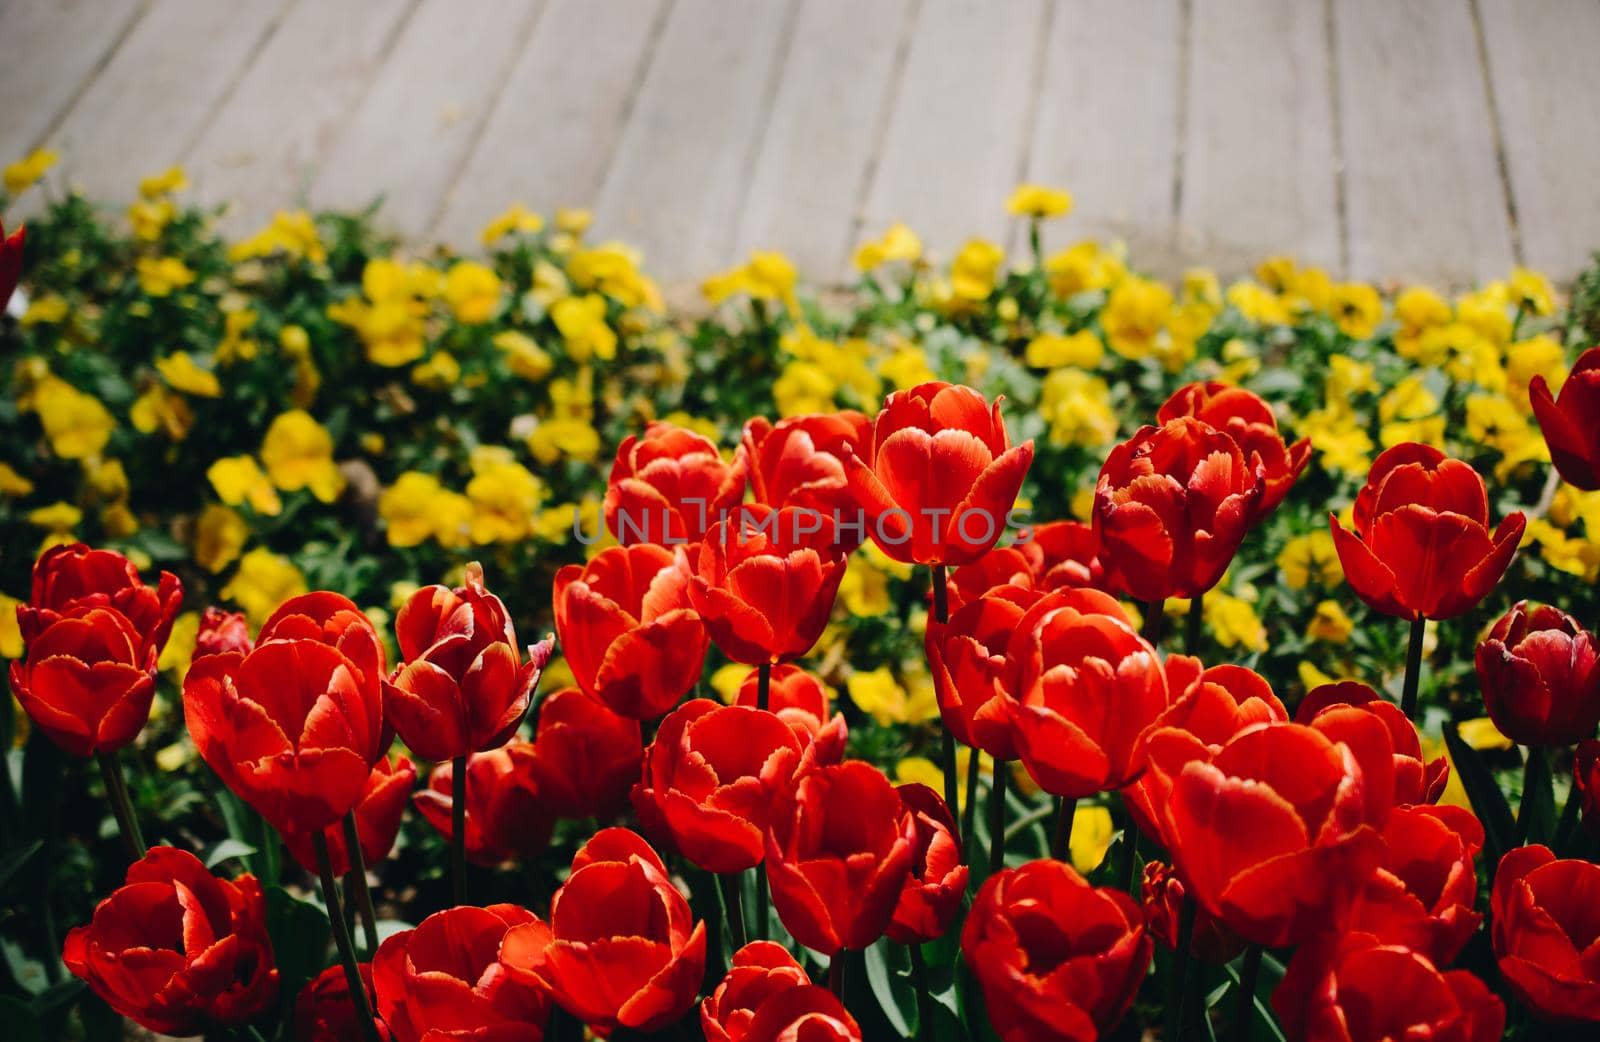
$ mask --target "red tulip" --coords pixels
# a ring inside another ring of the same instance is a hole
[[[19,226],[9,238],[5,235],[3,222],[0,222],[0,310],[4,310],[6,304],[19,281],[21,271],[26,234],[24,226]]]
[[[1093,1042],[1115,1025],[1127,1011],[1150,963],[1153,947],[1138,906],[1122,891],[1091,886],[1067,864],[1043,859],[992,875],[977,893],[962,934],[962,955],[980,983],[990,1021],[1003,1042]]]
[[[793,664],[781,664],[772,668],[768,696],[768,710],[789,725],[803,745],[809,745],[830,721],[830,692],[818,677]],[[736,705],[755,708],[759,703],[759,670],[752,670],[742,683],[735,700]]]
[[[1573,618],[1555,607],[1520,601],[1499,619],[1476,650],[1476,666],[1487,712],[1499,730],[1516,743],[1528,745],[1567,745],[1593,736],[1600,719],[1600,658],[1594,637]]]
[[[465,849],[467,859],[475,864],[492,867],[509,861],[535,857],[547,847],[554,824],[553,809],[544,802],[536,781],[536,751],[532,744],[518,740],[486,752],[471,754],[467,761],[467,805],[465,813]],[[411,797],[418,811],[448,841],[453,841],[454,763],[448,760],[435,765],[426,787]]]
[[[1519,999],[1542,1021],[1600,1021],[1600,964],[1597,960],[1600,929],[1595,916],[1600,907],[1600,865],[1581,860],[1557,859],[1547,847],[1534,845],[1512,849],[1502,858],[1495,875],[1490,912],[1493,945],[1501,975]]]
[[[1595,417],[1600,410],[1600,349],[1590,348],[1581,355],[1560,390],[1558,397],[1553,397],[1544,376],[1535,374],[1529,385],[1531,406],[1538,421],[1555,467],[1565,481],[1583,490],[1600,490],[1600,432],[1596,428]],[[0,291],[0,303],[5,295]]]
[[[1309,438],[1303,438],[1291,446],[1286,445],[1271,407],[1258,396],[1248,390],[1216,381],[1191,383],[1179,389],[1164,403],[1157,415],[1157,422],[1162,425],[1180,417],[1193,417],[1232,437],[1245,456],[1249,467],[1265,474],[1265,485],[1259,509],[1264,516],[1278,506],[1310,461],[1312,446]]]
[[[865,531],[852,524],[841,524],[855,515],[844,460],[865,450],[871,438],[871,421],[860,412],[845,411],[789,417],[774,423],[760,416],[745,423],[739,453],[740,464],[748,475],[755,502],[777,509],[796,508],[819,515],[825,526],[826,538],[838,551],[848,554],[861,544]]]
[[[539,707],[533,766],[540,801],[559,819],[612,818],[627,805],[628,794],[641,775],[642,743],[638,721],[616,715],[597,700],[573,687],[546,696]]]
[[[242,612],[229,612],[214,606],[209,606],[202,612],[194,653],[195,657],[223,652],[247,653],[255,648],[247,619]]]
[[[724,462],[714,442],[692,431],[663,422],[650,423],[643,436],[629,435],[619,447],[609,477],[603,509],[608,530],[624,545],[643,543],[668,544],[698,542],[723,513],[737,505],[744,498],[745,476],[742,464]]]
[[[828,547],[809,545],[801,529],[806,519],[793,508],[777,511],[756,504],[711,527],[700,546],[689,588],[690,600],[718,647],[732,660],[752,665],[793,660],[808,654],[828,621],[846,566],[845,555]]]
[[[891,940],[903,944],[922,944],[944,935],[960,908],[967,889],[968,869],[962,862],[956,820],[941,796],[925,785],[910,783],[897,786],[905,814],[914,825],[914,848],[910,873],[902,890],[886,934]]]
[[[958,565],[971,562],[992,548],[1004,529],[1033,456],[1033,441],[1011,446],[997,399],[991,407],[977,391],[965,386],[933,382],[890,394],[873,424],[869,449],[845,460],[851,491],[873,541],[894,561]]]
[[[765,834],[778,793],[790,783],[802,749],[790,727],[771,713],[694,698],[664,718],[654,741],[646,751],[644,777],[632,793],[641,821],[648,822],[695,865],[717,874],[740,872],[762,862]]]
[[[91,922],[68,933],[61,957],[67,968],[118,1013],[157,1033],[193,1036],[217,1027],[246,1024],[274,1004],[279,979],[266,926],[266,908],[261,888],[254,876],[242,875],[231,882],[214,877],[193,854],[171,847],[155,847],[128,868],[126,883],[97,905]]]
[[[11,689],[35,726],[70,755],[89,756],[114,751],[132,743],[148,719],[155,688],[157,649],[146,642],[122,613],[108,607],[80,607],[56,619],[28,642],[26,659],[12,662],[9,671]]]
[[[510,931],[501,946],[500,961],[514,979],[537,984],[567,1011],[605,1034],[622,1027],[641,1032],[654,1031],[680,1018],[692,1005],[704,974],[706,926],[694,922],[687,901],[671,882],[658,855],[641,837],[625,829],[613,828],[600,830],[574,858],[571,873],[552,899],[550,923],[535,920]]]
[[[783,946],[769,941],[753,941],[740,948],[733,956],[729,971],[713,992],[700,1005],[700,1021],[706,1042],[748,1042],[750,1024],[760,1007],[775,996],[810,984],[810,978]]]
[[[1188,762],[1211,759],[1232,737],[1257,724],[1288,722],[1287,712],[1264,678],[1243,666],[1223,665],[1203,669],[1197,658],[1174,655],[1167,658],[1165,671],[1172,702],[1147,730],[1144,746],[1150,768],[1121,792],[1132,815],[1143,832],[1162,837],[1164,827],[1161,810],[1170,800],[1172,783]]]
[[[371,771],[360,799],[353,808],[358,832],[363,863],[372,866],[385,860],[394,844],[417,773],[411,761],[401,755],[393,763],[385,755]],[[323,830],[334,876],[342,876],[350,869],[342,825],[332,825]],[[293,857],[308,872],[315,874],[318,869],[311,833],[289,833],[283,837]]]
[[[1143,866],[1141,885],[1142,905],[1151,935],[1169,949],[1175,949],[1181,932],[1181,916],[1185,893],[1184,885],[1164,862],[1150,861]],[[1225,926],[1202,909],[1196,907],[1189,950],[1195,957],[1212,964],[1220,965],[1229,962],[1243,950],[1244,942]]]
[[[513,623],[501,600],[483,587],[481,567],[475,562],[467,566],[464,586],[453,590],[440,585],[421,588],[409,598],[396,617],[396,635],[404,663],[383,685],[385,712],[403,741],[423,758],[439,761],[499,747],[511,738],[523,719],[540,675],[554,649],[552,637],[530,646],[525,663],[518,652]]]
[[[1421,805],[1394,809],[1384,830],[1385,847],[1379,868],[1360,891],[1345,923],[1345,929],[1372,934],[1386,944],[1397,944],[1426,955],[1438,965],[1449,965],[1476,930],[1483,917],[1473,910],[1477,895],[1477,878],[1474,859],[1484,843],[1484,829],[1470,812],[1458,807]]]
[[[763,1003],[752,1020],[745,1036],[745,1042],[862,1042],[861,1028],[837,997],[826,989],[809,984],[780,993]]]
[[[775,809],[766,840],[766,855],[773,905],[789,933],[801,943],[826,956],[845,948],[863,950],[882,936],[892,919],[916,852],[916,822],[902,811],[901,797],[878,769],[857,759],[804,772],[784,805]]]
[[[1271,1000],[1291,1042],[1389,1042],[1399,1039],[1435,1042],[1498,1042],[1505,1026],[1505,1007],[1483,982],[1467,970],[1440,971],[1425,955],[1400,946],[1382,944],[1369,935],[1329,936],[1297,950]]]
[[[362,679],[365,672],[336,648],[315,639],[271,639],[247,654],[219,653],[194,660],[183,685],[185,720],[200,754],[230,789],[259,811],[280,833],[313,832],[337,823],[361,799],[373,766],[383,754],[382,705]]]
[[[351,996],[343,966],[336,964],[326,969],[306,984],[297,997],[293,1017],[294,1042],[345,1042],[361,1036],[363,1028]],[[375,1006],[370,963],[358,963],[358,970],[368,995],[369,1004]],[[379,1019],[376,1024],[381,1042],[392,1042],[393,1037],[384,1023]]]
[[[1030,527],[1027,537],[1005,547],[996,547],[974,561],[953,570],[947,580],[949,610],[953,612],[987,592],[1008,585],[1042,593],[1071,588],[1100,588],[1104,572],[1097,555],[1098,546],[1092,526],[1076,521],[1059,521]]]
[[[1393,801],[1396,806],[1437,803],[1448,782],[1449,762],[1443,754],[1431,761],[1425,761],[1416,728],[1397,706],[1385,700],[1370,686],[1356,681],[1343,681],[1318,686],[1307,693],[1297,710],[1296,722],[1310,724],[1325,710],[1340,704],[1357,707],[1377,717],[1389,731],[1393,754]]]
[[[580,687],[616,713],[636,720],[657,717],[675,705],[699,680],[709,636],[700,617],[689,605],[689,568],[687,554],[648,544],[604,549],[585,565],[568,565],[559,570],[554,579],[553,609],[557,633],[566,659]]]
[[[1005,701],[1019,757],[1032,777],[1046,792],[1073,799],[1125,786],[1143,771],[1143,735],[1168,705],[1167,679],[1154,649],[1131,626],[1111,596],[1092,590],[1063,590],[1045,597],[1033,606],[1018,627],[1007,658],[1015,698]]]
[[[460,906],[430,915],[415,928],[392,935],[381,944],[372,960],[371,971],[377,1011],[399,1042],[541,1042],[551,1006],[544,992],[498,963],[500,948],[516,929],[537,921],[529,911],[511,904],[497,904],[483,908]]]
[[[1129,440],[1114,447],[1099,474],[1094,503],[1094,527],[1099,543],[1099,554],[1108,588],[1144,602],[1160,602],[1169,597],[1195,598],[1212,588],[1225,572],[1245,534],[1259,518],[1266,485],[1265,468],[1250,463],[1232,437],[1202,421],[1182,416],[1159,427],[1144,427]]]
[[[1331,532],[1346,578],[1359,597],[1379,612],[1407,619],[1447,619],[1466,613],[1490,592],[1505,571],[1523,534],[1525,519],[1521,512],[1509,514],[1491,534],[1485,483],[1470,466],[1422,443],[1403,443],[1386,450],[1375,461],[1354,505],[1354,531],[1348,531],[1330,514]]]
[[[1017,759],[1017,741],[1009,706],[1014,699],[1013,679],[1006,652],[1039,595],[1021,586],[1005,584],[993,588],[957,609],[946,624],[930,618],[926,625],[924,647],[944,725],[959,742],[987,752],[1000,761]]]
[[[81,543],[56,545],[45,551],[33,566],[30,602],[17,607],[18,624],[25,641],[32,642],[47,626],[76,609],[94,607],[114,609],[125,616],[145,647],[153,647],[159,652],[165,645],[182,601],[182,584],[174,574],[162,571],[156,588],[145,585],[133,563],[116,551],[90,548]]]
[[[1157,808],[1175,867],[1200,906],[1246,940],[1275,947],[1302,942],[1341,914],[1381,857],[1382,843],[1365,796],[1358,759],[1346,746],[1309,727],[1292,723],[1249,727],[1227,742],[1212,759],[1188,761],[1172,782],[1168,805]]]
[[[1582,822],[1592,834],[1600,833],[1600,742],[1591,739],[1580,742],[1576,749],[1573,770],[1573,779],[1576,796],[1581,800]]]

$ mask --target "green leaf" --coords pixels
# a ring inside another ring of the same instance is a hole
[[[231,859],[247,859],[257,854],[257,848],[239,839],[229,837],[218,842],[205,856],[203,860],[208,869],[213,869],[221,863]]]
[[[873,995],[890,1024],[903,1038],[915,1036],[918,1023],[915,989],[909,982],[910,958],[905,946],[891,942],[884,937],[865,951],[866,976]]]
[[[1482,759],[1456,732],[1454,727],[1447,725],[1442,732],[1451,761],[1461,780],[1474,812],[1484,827],[1486,836],[1483,854],[1486,864],[1492,867],[1498,864],[1500,858],[1515,842],[1515,822],[1509,805],[1489,769]]]
[[[43,846],[42,841],[36,839],[20,848],[5,855],[0,861],[0,890],[4,889],[11,879]]]
[[[1523,789],[1517,822],[1518,838],[1530,843],[1550,843],[1554,837],[1556,824],[1556,812],[1549,749],[1533,746],[1528,748],[1523,778]]]
[[[280,886],[273,886],[266,889],[267,923],[280,975],[280,993],[286,1005],[292,1003],[304,985],[328,965],[326,956],[331,936],[331,927],[324,910],[313,904],[296,899]]]

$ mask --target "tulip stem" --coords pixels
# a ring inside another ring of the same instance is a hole
[[[1185,653],[1190,656],[1199,657],[1203,636],[1203,604],[1205,594],[1202,592],[1191,599],[1185,621]]]
[[[772,663],[763,661],[758,667],[757,709],[768,712],[770,703],[770,691],[772,672]]]
[[[1159,600],[1143,603],[1144,613],[1141,634],[1150,645],[1159,652],[1159,646],[1163,629],[1165,611],[1164,602]]]
[[[974,749],[969,757],[965,790],[965,802],[960,806],[961,818],[960,837],[965,837],[962,848],[963,852],[963,863],[970,864],[969,848],[975,833],[975,828],[979,771],[979,755]]]
[[[1239,992],[1235,1015],[1234,1030],[1230,1037],[1231,1042],[1248,1042],[1251,1034],[1258,978],[1264,950],[1258,943],[1247,946],[1243,956],[1240,969]]]
[[[842,1002],[843,998],[844,960],[847,951],[842,949],[835,952],[830,959],[828,970],[828,988],[831,993]]]
[[[1578,823],[1582,800],[1575,778],[1559,820],[1553,847],[1559,857],[1571,849],[1572,834]]]
[[[956,765],[956,739],[948,727],[944,725],[942,737],[942,764],[944,779],[944,794],[946,803],[953,813],[958,806],[959,786]],[[941,624],[948,622],[948,594],[945,565],[932,564],[930,581],[935,621]],[[966,829],[963,835],[957,835],[958,840],[965,840],[972,830]]]
[[[1420,686],[1423,646],[1426,623],[1426,619],[1419,615],[1411,624],[1401,705],[1401,709],[1408,719],[1415,721],[1417,712],[1418,695]]]
[[[1185,1007],[1189,990],[1190,952],[1197,914],[1196,902],[1186,894],[1181,900],[1178,936],[1176,940],[1171,986],[1169,993],[1163,1037],[1173,1042],[1181,1040],[1185,1026]]]
[[[1529,840],[1537,795],[1540,791],[1549,789],[1551,768],[1549,751],[1544,745],[1529,745],[1524,768],[1523,788],[1516,821],[1516,837],[1519,844],[1526,844]]]
[[[551,1007],[550,1029],[547,1037],[553,1042],[582,1042],[585,1034],[584,1025],[578,1019],[552,1000]]]
[[[1125,870],[1124,890],[1136,896],[1140,893],[1135,888],[1138,884],[1139,877],[1138,868],[1138,855],[1137,848],[1140,834],[1138,824],[1130,817],[1124,832],[1127,848],[1127,858]]]
[[[752,939],[767,940],[770,919],[769,908],[770,904],[769,883],[765,861],[753,867],[755,877],[756,895],[755,922],[751,925]]]
[[[1057,797],[1056,802],[1055,818],[1050,851],[1052,859],[1065,863],[1070,863],[1070,838],[1076,813],[1077,799]]]
[[[724,873],[717,876],[723,896],[727,921],[734,952],[746,945],[746,935],[742,894],[738,873]]]
[[[1004,868],[1005,835],[1004,834],[1007,761],[996,758],[994,762],[994,770],[989,799],[990,857],[990,874],[996,874]]]
[[[343,967],[348,989],[367,1042],[380,1042],[380,1036],[375,1023],[367,991],[360,974],[352,940],[346,927],[324,829],[318,829],[311,835],[318,868],[321,887],[334,939]]]
[[[140,860],[148,852],[130,797],[116,751],[99,752],[96,757],[120,832],[131,862]]]
[[[917,1035],[921,1042],[935,1042],[937,1034],[933,1021],[934,1014],[927,976],[927,971],[920,943],[912,942],[906,946],[910,954],[912,977],[916,995],[918,1015],[918,1028]]]
[[[343,836],[348,862],[347,878],[351,881],[354,898],[363,921],[364,939],[369,960],[376,951],[378,944],[377,920],[366,876],[364,853],[360,845],[359,830],[353,808],[345,816],[343,826]]]
[[[467,755],[454,757],[452,768],[452,837],[451,841],[453,897],[456,907],[467,904],[465,841],[468,779]]]

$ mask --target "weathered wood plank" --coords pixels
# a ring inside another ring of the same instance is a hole
[[[409,21],[313,182],[309,198],[322,207],[362,207],[383,195],[380,221],[386,226],[419,238],[429,229],[500,92],[512,63],[528,38],[541,5],[529,0],[424,0]]]
[[[1468,0],[1342,0],[1333,7],[1345,179],[1349,272],[1359,278],[1416,279],[1448,287],[1504,274],[1512,262],[1511,234],[1504,189],[1498,172],[1489,109]]]
[[[724,4],[711,0],[680,0],[671,12],[595,205],[597,231],[636,243],[657,276],[674,281],[700,277],[730,260],[733,227],[765,116],[769,88],[782,71],[780,46],[791,3]]]
[[[805,276],[831,282],[844,274],[854,232],[854,213],[865,172],[878,144],[876,137],[895,70],[897,46],[914,9],[909,0],[888,0],[868,5],[849,0],[804,0],[789,45],[789,53],[735,239],[737,256],[760,247],[785,251]]]
[[[0,146],[0,163],[10,162],[37,147],[73,99],[108,56],[141,9],[138,0],[13,0],[0,8],[0,40],[6,41],[0,66]]]
[[[1058,0],[1051,30],[1030,153],[1027,180],[1071,190],[1077,203],[1070,217],[1046,225],[1045,242],[1055,246],[1088,237],[1126,240],[1137,263],[1150,264],[1170,252],[1180,78],[1180,0]]]
[[[904,74],[863,212],[862,234],[873,235],[894,221],[905,221],[920,234],[931,251],[948,257],[969,236],[979,235],[1002,242],[1007,225],[1004,204],[1021,171],[1035,67],[1046,8],[1040,0],[1012,0],[994,5],[958,0],[927,0],[918,16]]]
[[[623,119],[665,0],[550,0],[513,70],[481,137],[454,188],[436,232],[462,249],[476,244],[481,227],[513,201],[548,211],[560,206],[592,206],[621,132]]]
[[[200,199],[210,203],[231,203],[222,230],[235,234],[249,232],[264,222],[274,210],[302,202],[319,159],[330,150],[336,135],[382,62],[396,29],[410,8],[410,0],[316,0],[295,5],[190,153],[185,163]]]
[[[1289,252],[1301,261],[1337,270],[1341,267],[1336,158],[1324,9],[1321,4],[1254,0],[1193,0],[1179,217],[1179,250],[1186,259],[1204,262],[1229,272],[1245,270],[1266,255]]]
[[[1564,280],[1575,277],[1600,245],[1600,106],[1595,103],[1593,63],[1600,50],[1600,4],[1561,0],[1480,0],[1479,7],[1525,262]]]
[[[53,140],[62,152],[62,167],[70,181],[95,198],[125,200],[134,193],[138,178],[178,163],[207,124],[217,107],[246,69],[281,14],[282,3],[223,4],[208,0],[155,0],[97,77],[71,109]]]

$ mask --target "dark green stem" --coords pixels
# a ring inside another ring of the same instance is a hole
[[[1574,777],[1557,829],[1554,846],[1558,857],[1566,856],[1566,852],[1570,849],[1574,831],[1579,823],[1579,814],[1583,800]]]
[[[1181,900],[1179,930],[1174,953],[1173,971],[1166,1011],[1166,1020],[1162,1038],[1175,1042],[1181,1039],[1185,1024],[1185,1007],[1188,997],[1192,940],[1197,912],[1196,904],[1192,897],[1186,896]]]
[[[1426,619],[1420,616],[1412,621],[1407,656],[1401,707],[1407,718],[1415,722],[1420,684],[1424,635],[1426,626]]]
[[[732,945],[735,951],[745,946],[747,937],[745,928],[742,889],[739,884],[739,875],[736,873],[718,874],[718,883],[722,891]]]
[[[377,920],[366,876],[366,869],[363,852],[360,843],[358,825],[353,809],[345,815],[343,826],[343,838],[347,854],[348,866],[347,877],[351,883],[356,903],[363,922],[363,933],[368,959],[377,951],[378,943]]]
[[[467,755],[454,757],[452,771],[452,880],[454,904],[459,907],[467,903],[465,842],[468,784]]]
[[[1516,834],[1519,845],[1527,843],[1529,839],[1537,793],[1550,787],[1550,752],[1544,745],[1529,745],[1524,769],[1523,788],[1516,821]]]
[[[130,862],[141,860],[148,851],[137,819],[116,752],[100,752],[96,757]]]
[[[959,791],[956,764],[956,741],[948,727],[943,727],[942,751],[945,799],[953,814],[958,806]],[[948,622],[948,596],[945,565],[933,564],[930,579],[935,621],[942,624]]]
[[[1257,983],[1264,950],[1262,945],[1253,944],[1246,948],[1240,968],[1240,989],[1235,1013],[1234,1030],[1230,1038],[1234,1042],[1248,1042],[1254,1017],[1254,1011]]]
[[[1057,797],[1054,826],[1051,845],[1051,857],[1055,860],[1070,864],[1070,839],[1077,806],[1077,798],[1069,799]]]
[[[970,850],[975,831],[978,786],[980,771],[980,754],[974,749],[969,757],[965,789],[965,802],[959,807],[961,824],[960,829],[960,837],[965,837],[962,843],[962,851],[963,863],[970,864]],[[958,807],[951,806],[952,815],[956,814]]]
[[[312,837],[322,890],[334,939],[343,967],[350,996],[367,1042],[380,1042],[380,1036],[375,1023],[367,991],[361,977],[352,941],[346,926],[324,830],[316,830]]]
[[[552,1000],[551,1007],[550,1030],[547,1036],[551,1042],[582,1042],[585,1034],[584,1026],[579,1020]]]
[[[1162,634],[1164,621],[1164,602],[1158,600],[1149,602],[1143,604],[1144,616],[1142,622],[1142,635],[1147,642],[1159,652],[1159,646]]]
[[[756,897],[755,920],[752,926],[752,939],[768,940],[770,913],[769,881],[765,862],[754,866]]]
[[[1004,868],[1005,838],[1004,834],[1006,781],[1008,772],[1007,761],[996,758],[994,762],[994,770],[989,799],[990,859],[990,874],[996,874]]]
[[[1203,625],[1203,611],[1204,593],[1200,593],[1190,600],[1188,612],[1185,622],[1185,653],[1190,656],[1199,657],[1204,632]]]
[[[1042,221],[1037,217],[1031,217],[1029,228],[1029,241],[1036,271],[1044,272],[1044,261],[1040,226]]]
[[[1137,823],[1130,817],[1124,833],[1127,847],[1127,859],[1125,865],[1124,889],[1136,898],[1140,896],[1137,848],[1140,834]]]
[[[843,997],[844,962],[847,952],[842,949],[833,954],[829,962],[828,973],[828,989],[834,996],[842,1001]]]
[[[916,995],[918,1014],[918,1037],[921,1042],[935,1042],[937,1034],[933,1021],[933,1005],[928,983],[926,966],[920,944],[912,943],[907,946],[911,961],[912,979]]]
[[[772,663],[763,661],[758,667],[757,708],[762,711],[768,711],[770,702],[770,691],[772,671]]]

